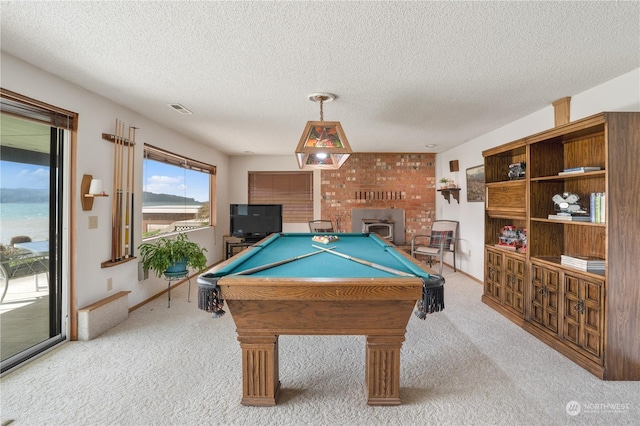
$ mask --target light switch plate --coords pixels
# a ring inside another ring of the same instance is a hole
[[[88,228],[91,229],[97,229],[98,227],[98,216],[89,216],[88,221]]]

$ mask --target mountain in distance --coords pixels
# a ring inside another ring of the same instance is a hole
[[[198,205],[203,203],[198,201],[193,198],[186,197],[173,195],[169,194],[158,194],[150,192],[143,192],[143,205],[169,205],[173,204],[186,205]]]
[[[39,188],[0,188],[0,203],[45,203],[49,202],[49,189]],[[143,201],[145,205],[168,205],[172,204],[187,205],[199,205],[204,203],[192,198],[167,194],[159,194],[148,192],[143,192]]]
[[[0,203],[49,203],[49,188],[0,188]]]

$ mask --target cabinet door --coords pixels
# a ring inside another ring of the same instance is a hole
[[[504,255],[505,272],[504,273],[504,304],[524,316],[524,303],[525,269],[525,262],[521,259],[508,255]]]
[[[602,355],[603,331],[603,291],[604,285],[603,281],[569,273],[565,273],[564,280],[564,309],[563,338],[586,354],[593,358],[601,359]]]
[[[560,282],[560,270],[549,268],[545,268],[544,273],[544,278],[546,287],[545,308],[545,327],[554,333],[558,333],[559,323],[558,313]]]
[[[503,261],[503,257],[502,253],[494,251],[495,250],[486,249],[485,258],[485,286],[484,291],[486,295],[501,303],[502,303],[502,289]]]
[[[522,217],[526,216],[526,193],[525,180],[520,181],[514,181],[495,183],[486,185],[486,206],[487,214],[492,217]]]
[[[554,334],[558,332],[558,287],[560,274],[558,270],[534,263],[531,264],[531,309],[530,320],[540,325]]]

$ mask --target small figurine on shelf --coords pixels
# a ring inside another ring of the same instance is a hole
[[[526,175],[526,163],[524,162],[516,162],[518,163],[513,163],[509,165],[509,170],[508,175],[509,179],[513,180],[518,179],[524,179]]]
[[[518,236],[520,241],[520,245],[516,250],[517,252],[522,253],[526,253],[527,251],[527,230],[528,229],[525,228],[518,230]]]
[[[517,247],[519,244],[518,231],[516,227],[511,225],[507,225],[502,228],[499,237],[499,244],[503,246]]]
[[[522,229],[518,229],[516,226],[510,225],[502,227],[500,235],[498,233],[498,244],[495,246],[502,248],[521,253],[525,253],[527,249],[527,232],[526,228]]]

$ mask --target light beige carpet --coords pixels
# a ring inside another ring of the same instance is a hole
[[[459,273],[446,270],[445,311],[428,316],[424,322],[412,315],[401,355],[401,407],[368,407],[364,395],[364,336],[281,336],[280,341],[280,376],[283,391],[276,407],[246,407],[241,405],[241,353],[231,314],[216,320],[197,308],[196,291],[192,289],[191,303],[187,303],[186,284],[172,291],[171,309],[166,307],[166,297],[157,299],[133,312],[127,320],[93,341],[68,343],[0,379],[2,422],[13,420],[13,425],[274,425],[278,424],[349,425],[409,425],[420,424],[447,425],[490,425],[637,424],[640,417],[640,382],[602,382],[479,302],[483,287]]]

